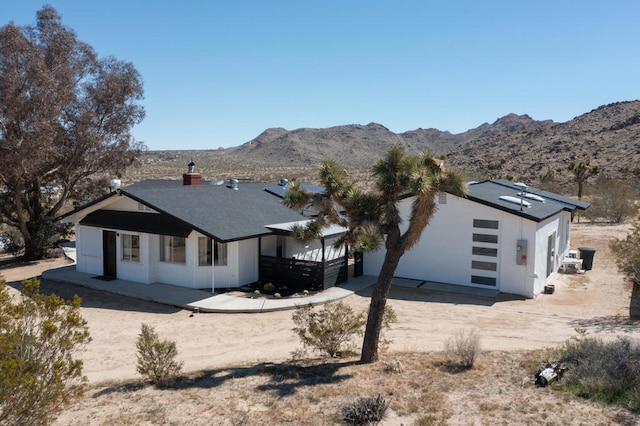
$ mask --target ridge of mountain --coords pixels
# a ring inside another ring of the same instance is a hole
[[[570,163],[589,160],[591,164],[599,166],[608,176],[616,178],[631,178],[639,172],[638,160],[640,160],[640,101],[632,101],[618,102],[601,106],[564,123],[558,123],[544,129],[478,139],[456,148],[447,153],[448,162],[463,171],[469,176],[510,176],[518,180],[537,181],[544,175],[554,174],[557,176],[567,169]]]
[[[349,164],[371,163],[392,146],[397,144],[404,147],[409,153],[427,149],[435,153],[444,153],[456,147],[480,138],[493,137],[548,128],[556,123],[551,120],[537,121],[526,115],[509,114],[498,119],[492,124],[486,123],[462,133],[456,134],[432,128],[426,129],[421,128],[397,134],[378,123],[341,125],[327,128],[302,128],[289,131],[281,128],[269,128],[253,139],[239,146],[227,150],[229,155],[236,158],[253,159],[262,159],[272,161],[303,164],[317,163],[326,159],[338,159]]]
[[[511,178],[534,184],[543,176],[553,176],[560,185],[573,181],[567,166],[572,162],[589,160],[591,164],[600,166],[607,176],[635,180],[640,176],[640,101],[634,100],[603,105],[563,123],[556,123],[551,120],[536,121],[527,115],[509,114],[465,132],[456,134],[432,128],[412,130],[397,134],[377,123],[344,125],[325,128],[303,128],[289,131],[283,128],[269,128],[250,141],[233,148],[209,150],[173,151],[147,151],[142,154],[141,168],[128,171],[127,178],[134,181],[147,178],[175,178],[181,176],[187,163],[195,159],[198,168],[206,179],[241,177],[254,180],[274,181],[282,177],[317,180],[316,164],[326,159],[336,160],[359,180],[370,180],[371,165],[396,143],[412,153],[427,149],[437,154],[446,154],[448,164],[462,171],[468,179],[475,180],[498,177]]]

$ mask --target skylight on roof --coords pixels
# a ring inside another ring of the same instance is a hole
[[[499,198],[500,200],[519,205],[529,208],[532,206],[531,203],[518,197],[508,196],[500,196]]]
[[[530,199],[542,202],[544,203],[545,201],[546,200],[542,197],[538,195],[531,193],[521,193],[523,192],[519,193],[516,195],[521,196]]]

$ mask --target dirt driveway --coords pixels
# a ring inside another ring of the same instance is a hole
[[[522,299],[504,295],[492,300],[454,294],[402,288],[392,289],[390,302],[397,314],[399,321],[387,335],[393,341],[390,350],[442,350],[445,341],[460,330],[477,328],[481,336],[483,348],[487,350],[535,349],[556,345],[576,334],[575,328],[585,328],[589,334],[607,338],[620,335],[640,337],[639,325],[628,320],[630,285],[618,274],[606,244],[611,237],[625,237],[630,225],[604,226],[577,224],[572,227],[572,247],[588,246],[596,249],[593,270],[581,275],[559,274],[555,281],[556,291],[550,295],[542,294],[534,299]],[[42,288],[68,298],[75,292],[83,298],[82,314],[88,320],[93,340],[82,355],[85,361],[85,373],[92,383],[135,377],[135,342],[142,322],[154,326],[161,337],[176,341],[186,371],[238,363],[288,360],[299,344],[292,331],[291,311],[251,314],[198,314],[191,317],[191,312],[60,283],[43,282]],[[39,275],[41,271],[60,264],[59,260],[30,265],[0,263],[1,273],[8,283]],[[370,294],[366,291],[343,299],[355,309],[367,309]]]

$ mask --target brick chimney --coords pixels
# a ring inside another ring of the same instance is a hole
[[[183,174],[183,185],[200,185],[202,182],[202,178],[200,173],[195,173],[195,164],[193,161],[188,164],[188,169],[187,173]]]

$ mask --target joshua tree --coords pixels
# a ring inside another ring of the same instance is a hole
[[[582,199],[584,183],[591,177],[596,175],[600,173],[601,169],[597,166],[591,166],[589,160],[585,161],[581,161],[577,163],[571,162],[568,167],[568,170],[572,172],[576,181],[578,185],[578,199]]]
[[[393,277],[402,255],[417,243],[437,209],[435,198],[439,192],[444,191],[463,197],[466,189],[461,173],[444,170],[444,158],[438,158],[427,152],[408,156],[401,147],[393,146],[373,167],[373,173],[376,180],[376,190],[364,192],[357,188],[345,171],[332,161],[323,161],[320,166],[320,180],[325,190],[324,194],[313,194],[306,191],[299,183],[295,182],[285,196],[285,204],[292,208],[303,208],[311,202],[320,211],[317,220],[311,222],[305,227],[297,227],[293,229],[294,236],[300,241],[308,241],[319,237],[322,227],[331,224],[340,224],[349,230],[337,244],[345,242],[358,251],[376,251],[384,244],[386,251],[384,259],[371,299],[362,349],[361,362],[368,363],[377,361],[380,335],[383,325],[385,308]],[[403,220],[399,203],[411,196],[411,207],[405,230],[400,230]],[[346,214],[340,214],[336,206],[340,206]]]

